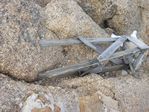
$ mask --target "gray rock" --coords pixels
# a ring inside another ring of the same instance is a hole
[[[117,10],[117,5],[112,2],[114,1],[110,0],[76,0],[78,3],[89,16],[98,24],[103,27],[105,27],[104,25],[104,21],[113,17],[115,14]]]
[[[149,4],[148,0],[147,1],[145,0],[137,1],[139,0],[74,0],[78,2],[78,3],[89,16],[98,24],[102,27],[105,28],[111,28],[113,29],[115,33],[122,35],[131,34],[131,33],[133,30],[137,30],[139,33],[138,37],[139,36],[143,39],[148,43],[149,43],[148,36],[149,38],[149,20],[148,22],[149,15],[148,10],[149,12],[148,4]]]
[[[0,111],[14,111],[12,112],[20,111],[25,112],[30,110],[39,111],[48,110],[53,110],[52,112],[56,109],[66,112],[103,112],[107,111],[112,112],[134,112],[139,111],[144,112],[148,111],[149,99],[149,93],[148,95],[149,89],[148,78],[147,74],[142,74],[142,79],[137,79],[131,76],[121,77],[114,78],[104,79],[98,75],[94,74],[87,76],[79,78],[67,79],[61,80],[54,88],[52,85],[48,86],[43,86],[36,84],[30,84],[25,82],[17,81],[13,80],[7,76],[0,74],[0,86],[1,84],[0,91]]]
[[[29,0],[2,0],[1,5],[1,19],[0,30],[1,34],[0,39],[0,71],[18,79],[23,79],[27,81],[31,81],[36,79],[39,72],[43,71],[49,68],[49,69],[54,67],[62,62],[63,59],[62,48],[55,47],[53,48],[41,48],[38,44],[38,40],[46,36],[50,39],[55,38],[57,38],[54,34],[45,29],[41,28],[43,27],[42,21],[44,21],[42,14],[41,7]]]
[[[124,70],[122,70],[122,74],[121,72],[122,76],[127,76],[128,74],[128,72]]]

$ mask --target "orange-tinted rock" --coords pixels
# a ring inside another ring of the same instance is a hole
[[[36,108],[32,109],[32,112],[51,112],[53,111],[49,108],[51,107],[47,107],[43,108],[39,108],[41,109]]]
[[[54,106],[54,112],[61,112],[61,108],[59,106],[55,105]]]
[[[99,100],[99,95],[97,94],[93,94],[95,95],[88,96],[84,96],[80,97],[79,101],[80,107],[80,112],[100,112],[100,111],[102,107],[102,103],[100,99]]]

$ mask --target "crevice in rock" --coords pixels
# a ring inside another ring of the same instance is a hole
[[[115,30],[117,29],[113,27],[114,25],[112,24],[115,24],[111,22],[112,18],[108,19],[106,19],[101,22],[101,24],[99,24],[100,27],[106,31],[106,34],[107,32],[110,36],[113,32],[114,34],[118,34],[120,33]]]
[[[104,29],[109,28],[108,20],[103,20],[103,22],[99,25]]]

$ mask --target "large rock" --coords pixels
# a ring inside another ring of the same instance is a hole
[[[1,19],[0,30],[1,34],[0,39],[0,72],[2,72],[10,75],[14,77],[19,79],[23,79],[27,81],[31,81],[36,79],[37,77],[38,72],[44,71],[44,70],[52,68],[60,64],[60,63],[63,59],[62,48],[55,47],[53,48],[40,48],[40,47],[37,42],[40,38],[49,37],[49,39],[56,38],[58,37],[54,35],[54,34],[45,28],[43,27],[42,23],[43,19],[42,15],[41,8],[33,2],[29,0],[2,0],[0,5],[1,9]]]
[[[139,7],[138,6],[138,1],[136,0],[113,0],[114,4],[118,5],[117,6],[117,11],[113,17],[110,19],[108,25],[109,23],[109,26],[115,29],[117,33],[122,34],[129,34],[134,30],[140,31],[141,20]]]
[[[149,89],[149,78],[148,73],[145,75],[142,73],[140,77],[142,78],[138,79],[137,79],[129,75],[129,76],[117,78],[113,78],[109,79],[111,83],[112,82],[115,86],[113,87],[115,87],[114,91],[116,100],[120,102],[119,103],[120,107],[119,108],[121,112],[148,112],[149,110],[149,95],[148,97]]]
[[[149,6],[149,0],[141,0],[140,2],[139,0],[139,5],[141,12],[141,21],[142,19],[141,25],[141,30],[142,28],[141,33],[141,34],[144,40],[149,44],[149,9],[148,4]]]
[[[61,87],[57,87],[47,86],[48,87],[32,84],[30,84],[25,82],[15,81],[6,76],[2,74],[0,74],[0,97],[0,111],[11,112],[9,111],[18,112],[78,112],[79,110],[79,105],[77,102],[77,94],[60,88]]]
[[[106,20],[111,19],[115,14],[117,10],[117,5],[112,2],[114,1],[110,0],[76,0],[78,3],[89,16],[98,24],[102,27],[107,27],[106,24]]]
[[[148,7],[148,0],[140,0],[142,1],[134,0],[94,0],[73,0],[76,1],[82,8],[97,24],[103,28],[111,28],[114,30],[111,32],[114,32],[118,34],[130,34],[133,30],[137,30],[139,32],[139,36],[141,36],[148,44],[148,34],[149,36],[148,29],[148,16],[149,18],[148,13],[149,8]],[[40,0],[36,0],[36,1],[40,1],[40,4],[43,4],[44,2]],[[46,0],[47,2],[50,2],[50,0]]]
[[[133,30],[137,30],[139,32],[139,36],[148,43],[149,43],[148,37],[149,33],[149,23],[148,19],[149,17],[148,13],[149,9],[148,7],[149,1],[147,0],[140,0],[142,1],[134,0],[74,0],[78,2],[78,3],[89,16],[98,24],[102,27],[105,28],[110,28],[114,30],[112,32],[122,35],[130,34]]]
[[[15,81],[6,76],[2,74],[0,74],[0,100],[0,111],[10,111],[17,112],[15,111],[24,112],[85,112],[83,111],[83,107],[84,105],[86,108],[86,112],[97,112],[103,112],[98,110],[99,109],[101,110],[105,108],[103,102],[102,104],[102,100],[107,104],[107,102],[105,100],[106,97],[110,97],[114,95],[110,89],[113,88],[108,84],[110,83],[104,83],[104,79],[103,79],[99,76],[100,77],[94,76],[90,76],[83,79],[82,78],[77,80],[78,79],[71,80],[72,82],[71,84],[67,83],[67,81],[64,82],[63,87],[58,87],[47,86],[47,87],[36,84],[30,84],[25,82]],[[74,81],[77,81],[76,87],[78,85],[80,86],[76,88],[70,86],[75,85]],[[89,107],[85,106],[89,106],[86,104],[96,104]],[[113,99],[111,99],[111,101],[116,101]],[[107,109],[112,107],[109,107],[107,105]],[[86,83],[88,83],[88,86],[86,86]],[[97,87],[95,86],[97,83]],[[92,99],[97,99],[95,100]]]
[[[57,83],[56,87],[50,86],[45,86],[37,85],[40,83],[36,81],[36,84],[30,84],[25,82],[15,81],[4,75],[0,74],[0,101],[0,111],[4,111],[9,112],[11,111],[16,112],[108,112],[136,112],[148,112],[149,108],[149,78],[146,74],[142,74],[141,79],[137,79],[131,76],[120,77],[114,78],[104,79],[98,75],[93,74],[85,77],[80,78],[68,79],[64,79]]]
[[[92,37],[108,37],[108,36],[103,29],[102,29],[89,17],[75,1],[71,0],[51,0],[47,5],[45,8],[45,15],[47,15],[47,19],[45,25],[45,26],[57,35],[60,39],[67,38],[76,38],[77,36]],[[66,57],[69,61],[68,63],[74,63],[88,59],[92,58],[96,55],[92,51],[87,48],[83,46],[74,46],[72,47],[65,47],[64,50]]]

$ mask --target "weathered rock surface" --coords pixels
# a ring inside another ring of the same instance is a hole
[[[124,34],[130,34],[133,30],[137,30],[139,32],[139,36],[145,40],[149,43],[148,38],[148,33],[149,19],[148,12],[149,8],[148,7],[149,1],[147,0],[140,0],[142,1],[134,0],[76,0],[78,3],[91,18],[98,24],[102,27],[105,28],[112,28],[115,32],[115,33],[123,35]]]
[[[120,0],[73,0],[75,1],[79,4],[86,13],[99,25],[104,28],[111,28],[118,34],[130,34],[133,30],[137,30],[138,31],[140,36],[145,40],[149,43],[148,40],[148,22],[148,9],[149,11],[148,5],[149,1],[147,0],[140,0],[142,1],[134,0],[124,0],[126,1]],[[50,1],[51,0],[47,1],[50,2]],[[41,0],[37,0],[39,1]]]
[[[1,14],[1,19],[0,30],[1,34],[0,39],[0,71],[10,75],[19,79],[23,79],[29,81],[35,80],[37,77],[38,72],[42,71],[48,68],[52,68],[61,62],[62,62],[63,57],[62,53],[62,49],[57,47],[53,48],[40,48],[37,42],[39,39],[46,35],[50,38],[57,38],[54,34],[48,31],[44,28],[42,28],[42,23],[41,8],[33,2],[29,0],[2,0],[1,3],[0,8],[2,13]]]
[[[77,3],[72,0],[51,0],[45,8],[45,15],[47,15],[47,19],[45,25],[48,29],[55,33],[60,39],[65,38],[76,38],[77,36],[92,37],[108,37],[108,36],[103,29],[102,29],[85,13]],[[67,59],[70,60],[68,63],[74,63],[85,60],[86,59],[91,58],[96,55],[92,51],[87,48],[83,46],[75,46],[71,47],[71,46],[69,47],[65,47],[65,49],[64,49]]]
[[[149,6],[148,8],[149,4],[149,0],[141,0],[140,2],[139,0],[139,5],[141,12],[141,21],[142,19],[141,25],[141,30],[142,28],[141,33],[141,34],[144,40],[148,43],[149,43]]]
[[[136,0],[124,0],[126,1],[122,0],[117,0],[115,1],[113,0],[114,4],[116,4],[117,8],[117,12],[115,14],[109,22],[109,26],[114,28],[116,31],[117,32],[120,34],[129,34],[134,30],[140,31],[140,21],[141,23],[140,11],[138,7],[138,1]]]
[[[76,0],[78,3],[91,18],[98,24],[103,27],[106,27],[106,23],[103,22],[107,22],[105,20],[111,19],[115,14],[117,10],[117,5],[112,2],[114,1],[110,0]]]
[[[76,102],[76,97],[75,93],[68,91],[62,90],[62,89],[58,87],[46,86],[48,87],[33,84],[25,83],[26,82],[15,81],[11,79],[7,76],[0,74],[0,91],[1,89],[0,96],[0,111],[11,112],[9,111],[18,112],[35,112],[39,110],[48,110],[47,112],[58,112],[53,110],[59,110],[58,108],[62,109],[61,110],[60,112],[74,112],[79,111],[76,109],[80,107],[78,105]],[[40,112],[42,111],[38,111]]]
[[[132,111],[130,112],[145,112],[149,111],[149,95],[148,97],[149,90],[148,85],[149,87],[149,79],[148,72],[146,76],[142,75],[144,74],[139,74],[141,75],[141,79],[136,79],[131,76],[124,77],[118,78],[113,78],[109,79],[111,83],[112,82],[113,82],[115,86],[115,92],[114,90],[116,100],[119,101],[120,109],[120,111],[128,112]]]
[[[148,96],[149,90],[149,77],[146,75],[142,75],[141,79],[136,79],[130,76],[104,79],[97,75],[93,74],[87,77],[62,80],[56,87],[48,86],[43,86],[36,84],[31,84],[10,79],[9,77],[2,74],[0,74],[0,107],[0,111],[4,111],[9,112],[10,110],[14,112],[70,112],[121,112],[125,111],[126,112],[147,112],[149,109],[149,94]]]
[[[100,77],[96,77],[92,76],[84,78],[83,80],[82,78],[77,80],[79,87],[75,88],[71,87],[71,86],[75,84],[74,82],[76,79],[75,80],[71,80],[72,84],[67,83],[67,82],[68,81],[64,82],[65,86],[63,84],[63,90],[62,87],[42,86],[36,84],[30,84],[23,82],[15,81],[6,76],[2,74],[0,74],[0,91],[1,89],[0,96],[0,105],[1,109],[0,111],[7,111],[9,112],[10,110],[14,112],[18,111],[25,112],[43,112],[41,111],[50,112],[84,112],[84,106],[87,106],[88,104],[92,104],[90,107],[86,108],[86,112],[91,112],[91,110],[95,108],[95,112],[99,109],[101,110],[104,109],[102,102],[102,98],[111,97],[113,97],[114,94],[111,90],[112,87],[107,83],[104,84],[104,80]],[[88,82],[88,86],[86,86],[87,81],[91,83],[90,85]],[[98,88],[97,88],[93,85],[98,84]],[[101,87],[101,90],[99,90],[99,87]],[[67,86],[69,84],[70,85],[70,87]],[[96,88],[92,88],[92,86],[94,87]],[[112,107],[108,107],[106,108],[110,108]],[[113,101],[115,101],[114,98]],[[92,99],[97,99],[95,100]]]

